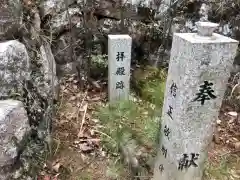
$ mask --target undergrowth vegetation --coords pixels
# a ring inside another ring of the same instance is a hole
[[[128,155],[136,158],[141,166],[152,166],[151,162],[156,154],[156,150],[159,139],[159,134],[161,110],[164,97],[164,91],[166,76],[166,71],[162,70],[157,71],[156,69],[146,69],[144,77],[139,77],[135,84],[139,87],[140,93],[133,92],[129,101],[118,101],[99,108],[96,114],[102,125],[100,129],[102,136],[102,142],[104,147],[107,152],[118,158],[121,153],[126,161]],[[131,164],[131,159],[126,162]],[[124,149],[128,149],[127,155],[126,153]],[[145,158],[144,162],[140,161]],[[120,166],[116,162],[115,165]],[[139,97],[135,94],[141,95]]]

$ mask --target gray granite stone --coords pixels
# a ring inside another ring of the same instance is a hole
[[[44,42],[40,48],[40,50],[41,56],[39,61],[40,61],[42,65],[41,68],[40,68],[44,77],[43,76],[44,83],[40,82],[44,85],[42,86],[38,85],[38,89],[41,93],[42,96],[46,98],[50,96],[57,97],[58,79],[56,73],[56,63],[54,57],[52,53],[50,44],[48,42]]]
[[[215,33],[211,36],[203,36],[193,33],[175,33],[173,39],[173,43],[167,81],[166,86],[164,104],[162,114],[162,120],[161,139],[158,156],[156,163],[154,175],[154,180],[201,180],[205,161],[207,157],[208,147],[211,142],[215,124],[226,88],[226,86],[239,42]],[[203,100],[206,96],[210,100]],[[187,157],[183,159],[185,153]],[[211,26],[205,28],[212,28]]]
[[[0,3],[0,40],[13,39],[14,35],[18,30],[22,24],[22,15],[23,17],[22,6],[20,0],[1,0]]]
[[[81,9],[79,8],[68,8],[68,10],[65,10],[65,11],[55,15],[55,17],[54,15],[50,21],[51,31],[56,34],[57,34],[64,30],[64,28],[68,27],[70,24],[70,20],[68,19],[71,19],[71,25],[74,26],[79,27],[77,28],[82,27],[82,18],[80,17],[82,14]]]
[[[1,43],[0,44],[0,83],[1,87],[0,92],[0,97],[9,95],[10,91],[15,91],[15,92],[22,88],[23,82],[25,80],[29,79],[30,75],[29,66],[29,59],[27,51],[24,45],[16,40],[11,40],[13,41],[8,41]]]
[[[132,38],[128,35],[109,35],[108,38],[108,89],[108,94],[110,102],[114,101],[115,100],[126,100],[129,98],[130,78],[130,74],[131,54]]]
[[[42,0],[41,3],[40,8],[41,16],[44,17],[47,15],[51,15],[52,16],[57,14],[58,13],[65,11],[68,7],[70,5],[74,3],[76,1],[74,0],[66,0],[68,1],[60,0]]]
[[[30,127],[28,123],[28,119],[27,114],[24,108],[22,103],[20,101],[12,100],[3,100],[5,101],[0,101],[0,150],[0,169],[5,166],[12,165],[14,162],[18,154],[18,143],[20,143],[23,139],[25,134],[29,132],[30,131]]]

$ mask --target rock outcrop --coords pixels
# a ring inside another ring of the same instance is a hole
[[[16,36],[17,38],[17,32],[18,32],[20,27],[22,24],[22,17],[23,15],[21,1],[19,0],[1,0],[0,7],[0,40],[12,39],[13,38]]]
[[[30,131],[29,121],[25,110],[22,102],[14,100],[10,100],[6,100],[0,101],[0,136],[1,140],[0,141],[0,179],[2,180],[9,179],[13,178],[14,174],[12,174],[11,168],[13,168],[14,163],[16,163],[17,158],[22,150],[22,144],[26,144],[23,142]]]
[[[16,40],[11,40],[13,41],[8,41],[0,43],[0,82],[1,88],[0,93],[0,97],[6,97],[10,95],[12,93],[16,93],[23,88],[24,84],[24,80],[28,80],[30,77],[30,70],[29,68],[30,64],[28,54],[24,44],[23,44]]]

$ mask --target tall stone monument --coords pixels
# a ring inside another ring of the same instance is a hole
[[[201,180],[203,175],[204,163],[207,157],[208,147],[212,140],[214,125],[217,119],[231,69],[238,45],[238,41],[212,32],[218,27],[218,24],[207,22],[197,22],[198,33],[175,33],[173,39],[170,62],[166,86],[164,104],[162,114],[162,119],[161,138],[158,156],[156,161],[153,180]]]
[[[108,35],[108,95],[110,102],[112,102],[116,100],[127,100],[129,96],[130,80],[130,74],[131,54],[132,38],[128,35]]]

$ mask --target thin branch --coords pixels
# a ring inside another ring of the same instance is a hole
[[[80,128],[79,132],[77,136],[80,137],[82,137],[83,133],[82,129],[85,122],[86,113],[88,108],[88,104],[87,103],[84,107],[84,113],[82,119]]]

